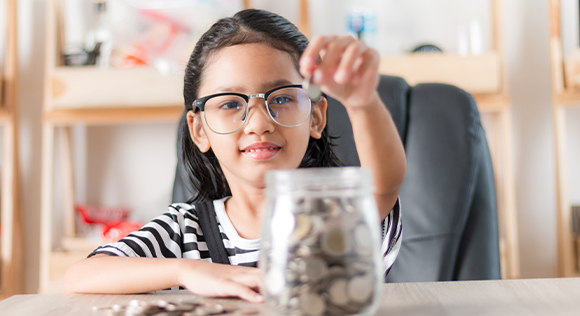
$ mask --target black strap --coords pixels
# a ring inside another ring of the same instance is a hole
[[[200,227],[204,235],[211,259],[215,263],[230,264],[229,257],[225,248],[216,218],[215,211],[212,200],[207,202],[200,202],[195,204],[195,208],[199,221]]]

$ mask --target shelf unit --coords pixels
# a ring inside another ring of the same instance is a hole
[[[566,113],[569,108],[580,107],[580,91],[575,82],[576,72],[580,64],[580,60],[573,56],[564,60],[563,55],[560,18],[561,9],[559,0],[548,0],[549,6],[549,38],[551,81],[552,91],[552,107],[556,161],[556,199],[557,205],[558,275],[564,277],[580,277],[580,272],[576,265],[579,255],[575,251],[575,244],[580,248],[580,240],[574,238],[572,230],[572,209],[569,197],[569,189],[566,129]]]
[[[6,49],[4,53],[3,71],[0,75],[0,124],[2,132],[2,163],[0,185],[0,260],[0,300],[9,296],[23,292],[22,249],[22,237],[19,207],[18,180],[18,153],[17,130],[18,79],[17,64],[17,0],[12,0],[4,0],[6,19]]]
[[[183,110],[182,91],[183,77],[164,76],[151,67],[139,67],[128,69],[101,69],[94,67],[64,67],[59,57],[65,42],[63,20],[64,0],[48,0],[46,4],[46,32],[43,116],[41,207],[41,245],[39,293],[60,292],[59,282],[67,267],[76,261],[84,257],[99,245],[75,236],[75,219],[74,208],[75,200],[71,132],[71,126],[75,124],[83,124],[87,126],[158,122],[177,122]],[[61,198],[63,202],[64,238],[58,242],[59,252],[52,248],[52,228],[54,208],[55,194],[54,186],[56,177],[60,177],[63,187]],[[62,172],[56,175],[54,171],[57,162]],[[54,161],[57,151],[62,160]]]
[[[505,60],[503,17],[503,0],[490,0],[490,4],[492,23],[492,52],[476,56],[464,56],[448,54],[414,54],[383,57],[379,69],[382,74],[398,76],[404,78],[410,85],[432,82],[445,83],[457,86],[472,94],[481,113],[491,116],[491,126],[486,135],[491,141],[490,149],[494,166],[498,204],[498,219],[500,231],[500,254],[502,278],[507,279],[516,279],[520,277],[519,247],[516,203],[515,196],[515,182],[512,137],[512,118],[511,101],[508,88]],[[307,0],[300,0],[300,11],[302,15],[308,16],[308,7]],[[301,24],[299,28],[307,34],[308,24]]]

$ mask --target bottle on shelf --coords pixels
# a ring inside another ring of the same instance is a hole
[[[107,13],[107,1],[103,0],[93,0],[94,23],[93,26],[87,31],[85,39],[87,50],[92,51],[99,46],[98,54],[96,60],[96,66],[103,68],[108,68],[111,64],[111,55],[113,47],[113,35],[110,27],[108,14]]]

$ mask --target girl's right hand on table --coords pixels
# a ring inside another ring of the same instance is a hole
[[[231,296],[238,297],[251,302],[259,303],[263,302],[263,298],[259,293],[260,289],[261,275],[260,270],[256,268],[213,263],[200,260],[182,259],[178,273],[178,277],[179,283],[193,293],[199,295],[225,297]]]

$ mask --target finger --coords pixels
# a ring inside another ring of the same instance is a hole
[[[362,64],[360,66],[357,71],[353,74],[352,79],[352,83],[355,84],[359,82],[367,77],[374,77],[378,75],[378,68],[380,60],[380,56],[376,50],[368,50],[364,55]]]
[[[236,296],[248,301],[256,303],[260,303],[263,302],[263,297],[258,293],[257,293],[248,287],[238,283],[234,282],[227,282],[224,286],[225,293],[224,294],[228,296]]]
[[[256,272],[252,271],[253,272],[247,273],[237,274],[231,277],[231,280],[238,283],[245,285],[252,288],[259,288],[261,280],[261,271],[255,268],[251,268],[257,270]]]
[[[314,82],[318,84],[323,84],[330,80],[333,80],[334,74],[340,63],[344,53],[348,46],[357,41],[351,36],[345,36],[333,41],[329,42],[325,48],[326,54],[317,68],[315,72]]]
[[[317,62],[322,50],[324,49],[329,42],[336,39],[336,36],[318,36],[313,39],[308,45],[302,55],[300,62],[300,73],[305,77],[313,76],[312,74],[317,65]]]
[[[349,80],[352,74],[356,72],[360,66],[361,63],[359,63],[360,57],[368,50],[368,46],[364,42],[360,41],[355,41],[348,46],[343,53],[341,61],[334,76],[335,81],[340,84],[346,84]]]

